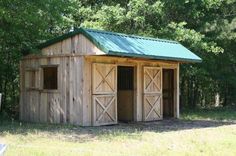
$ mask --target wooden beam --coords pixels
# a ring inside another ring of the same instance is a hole
[[[176,109],[177,107],[176,112],[176,118],[179,118],[179,95],[180,97],[179,90],[179,74],[180,68],[179,70],[180,66],[178,62],[177,72],[176,75],[177,73],[176,82],[177,83],[176,87],[177,91],[176,89]]]

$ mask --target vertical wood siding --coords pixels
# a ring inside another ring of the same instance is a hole
[[[69,54],[76,54],[91,55],[95,55],[106,54],[99,49],[91,42],[85,37],[81,34],[80,34],[64,40],[55,44],[49,46],[42,49],[42,54],[50,56],[51,55]]]
[[[83,57],[77,56],[79,57],[66,57],[48,58],[26,59],[21,61],[20,70],[21,79],[20,88],[21,97],[20,102],[20,119],[25,121],[38,122],[61,123],[69,123],[81,125],[82,123],[81,110],[82,112],[82,98],[83,90],[82,92],[83,66]],[[43,90],[43,76],[42,67],[49,66],[58,66],[58,90]],[[35,79],[37,85],[34,88],[28,87],[30,82],[27,77],[27,81],[25,80],[27,75],[27,70],[31,71],[35,70],[39,72]]]

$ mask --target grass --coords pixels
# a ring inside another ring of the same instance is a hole
[[[184,119],[191,120],[218,120],[229,121],[236,120],[236,110],[232,108],[231,109],[227,108],[228,109],[222,108],[212,108],[210,109],[206,109],[192,110],[188,110],[184,112],[181,115],[183,116],[180,118]]]
[[[79,126],[43,124],[23,123],[16,121],[0,121],[0,142],[8,143],[8,147],[6,153],[7,156],[16,155],[21,155],[25,156],[30,155],[34,155],[38,156],[45,155],[75,155],[90,156],[94,155],[103,156],[113,155],[118,156],[138,156],[161,155],[232,155],[236,155],[236,123],[235,116],[227,115],[227,112],[216,110],[210,110],[206,111],[190,112],[183,113],[183,114],[180,120],[167,120],[155,122],[143,123],[120,124],[114,126],[88,127],[84,128]],[[235,112],[228,111],[230,115],[232,113],[236,116]]]

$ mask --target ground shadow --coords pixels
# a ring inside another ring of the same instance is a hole
[[[136,134],[134,135],[140,134],[144,132],[153,132],[158,133],[174,131],[178,131],[194,129],[211,128],[223,126],[228,125],[232,125],[236,124],[236,121],[227,122],[225,121],[201,120],[190,120],[168,119],[152,122],[120,123],[116,125],[105,126],[95,127],[84,127],[68,125],[46,124],[23,123],[17,122],[5,122],[2,124],[0,124],[0,137],[9,134],[14,134],[27,135],[31,133],[45,133],[49,136],[57,136],[59,133],[62,138],[69,141],[74,141],[83,142],[99,138],[99,137],[110,136],[110,137],[122,135],[131,135]]]

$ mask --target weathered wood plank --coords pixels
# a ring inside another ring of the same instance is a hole
[[[143,83],[142,78],[143,78],[142,73],[143,71],[141,63],[138,63],[137,67],[137,71],[136,75],[137,79],[137,88],[136,93],[137,91],[136,99],[137,97],[136,106],[136,121],[142,121],[143,115],[142,111],[143,109],[143,102],[142,98],[143,94],[142,95],[143,91],[143,87],[142,83],[143,85],[142,81]]]
[[[66,89],[66,122],[68,123],[72,123],[70,122],[71,120],[71,116],[70,118],[71,110],[70,112],[71,106],[71,102],[70,97],[71,93],[70,91],[71,81],[71,77],[70,73],[71,69],[71,60],[69,56],[67,59],[66,67],[67,69],[67,74]]]
[[[60,123],[60,114],[61,110],[60,106],[61,98],[59,94],[51,93],[50,94],[50,99],[47,100],[49,100],[50,110],[50,122],[53,123]]]
[[[48,122],[48,104],[47,100],[48,98],[48,94],[44,92],[43,92],[41,93],[40,94],[40,114],[39,112],[40,116],[39,121],[42,122]]]
[[[62,54],[66,54],[71,53],[72,48],[71,45],[71,38],[69,38],[62,41]]]
[[[82,98],[83,93],[82,88],[83,75],[82,70],[82,58],[80,57],[71,57],[70,60],[69,74],[70,80],[70,103],[70,123],[80,125],[82,124],[82,102],[83,96]]]
[[[78,51],[79,49],[80,44],[79,43],[79,35],[77,35],[71,38],[71,52],[72,54],[79,53]]]
[[[58,85],[60,86],[59,90],[61,91],[61,98],[60,109],[61,107],[60,112],[60,123],[65,123],[66,121],[66,107],[67,103],[66,88],[68,78],[67,71],[67,62],[68,58],[67,57],[59,59],[61,60],[59,71],[59,73],[58,82],[62,84]]]
[[[81,53],[79,54],[90,55],[104,55],[105,53],[99,49],[89,40],[84,36],[81,33],[78,38],[78,45],[76,46],[77,48],[76,52]]]
[[[62,42],[57,42],[59,43],[55,43],[52,47],[52,51],[53,55],[57,54],[61,54],[62,52]]]
[[[179,98],[180,94],[179,91],[180,93],[179,88],[180,90],[179,85],[179,77],[180,73],[179,75],[180,70],[179,63],[178,63],[176,79],[175,81],[177,82],[176,85],[176,90],[177,88],[176,93],[176,118],[179,118]]]
[[[92,89],[91,79],[92,75],[91,70],[92,72],[92,66],[91,62],[84,60],[83,77],[83,111],[82,116],[83,114],[83,126],[91,126],[92,124],[92,97],[92,93],[91,89]]]

